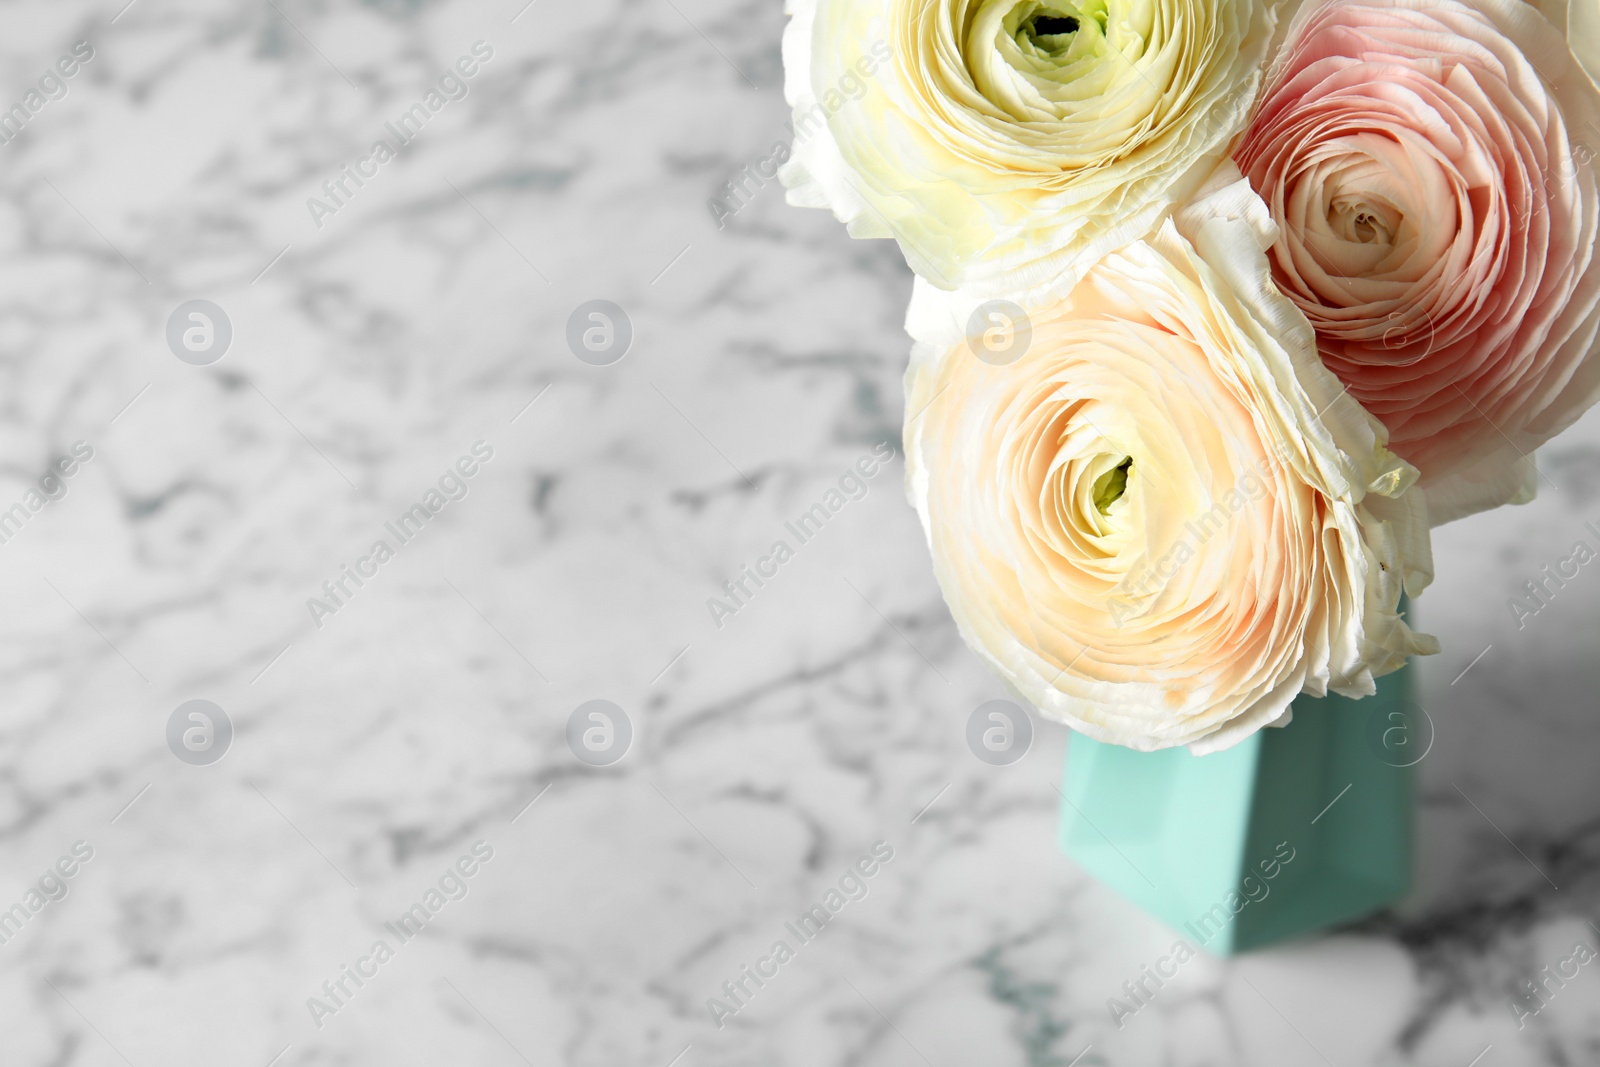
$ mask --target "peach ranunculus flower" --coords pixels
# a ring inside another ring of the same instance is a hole
[[[1313,322],[1324,362],[1389,430],[1391,447],[1419,469],[1433,524],[1533,495],[1533,450],[1576,420],[1600,396],[1600,360],[1592,358],[1600,319],[1600,257],[1596,257],[1597,191],[1593,154],[1600,149],[1600,94],[1570,53],[1564,35],[1533,8],[1517,0],[1335,0],[1303,7],[1289,27],[1235,158],[1281,229],[1270,255],[1277,284]]]
[[[1276,22],[1274,0],[787,0],[792,18],[783,38],[787,98],[794,110],[796,148],[780,175],[793,205],[831,208],[856,237],[895,237],[914,271],[942,289],[976,288],[995,296],[1065,276],[1064,287],[1102,254],[1144,235],[1173,203],[1192,192],[1222,157],[1249,114]]]
[[[977,305],[968,338],[940,295],[914,302],[910,324],[919,339],[907,377],[907,487],[923,523],[942,590],[966,642],[1042,713],[1101,740],[1147,750],[1187,744],[1196,753],[1228,747],[1264,725],[1284,723],[1296,694],[1371,694],[1374,677],[1400,668],[1407,655],[1437,651],[1434,639],[1411,631],[1398,611],[1403,584],[1416,594],[1432,575],[1425,513],[1408,490],[1417,472],[1386,449],[1384,431],[1319,363],[1310,324],[1272,285],[1264,251],[1273,237],[1265,207],[1230,165],[1209,191],[1143,240],[1101,259],[1066,297],[1019,320]]]

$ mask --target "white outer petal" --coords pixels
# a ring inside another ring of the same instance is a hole
[[[1535,499],[1539,477],[1534,453],[1523,454],[1509,444],[1472,467],[1423,487],[1430,524],[1437,526],[1507,504],[1526,504]]]
[[[821,114],[811,80],[812,36],[817,0],[787,0],[786,11],[791,16],[782,38],[785,96],[793,115],[795,132],[790,159],[779,169],[778,176],[786,191],[786,202],[794,206],[831,209],[853,238],[887,238],[893,235],[881,218],[875,215],[851,183],[850,173],[825,118],[816,117]]]

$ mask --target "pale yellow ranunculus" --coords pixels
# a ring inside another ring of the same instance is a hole
[[[971,288],[995,295],[1077,275],[1102,254],[1145,235],[1166,208],[1192,191],[1224,154],[1251,107],[1276,17],[1270,0],[788,0],[792,20],[783,40],[787,95],[795,116],[795,148],[781,175],[793,204],[831,208],[857,237],[895,236],[915,271],[941,289]]]
[[[908,376],[906,444],[909,493],[922,519],[942,590],[966,642],[1041,712],[1098,739],[1144,750],[1184,745],[1199,753],[1230,746],[1261,726],[1282,722],[1297,694],[1370,695],[1374,677],[1400,668],[1408,655],[1438,651],[1433,638],[1412,632],[1398,612],[1403,587],[1418,593],[1432,575],[1425,511],[1411,488],[1417,472],[1385,448],[1385,432],[1321,365],[1310,323],[1274,288],[1264,251],[1273,238],[1267,209],[1229,165],[1214,184],[1150,236],[1102,259],[1066,297],[1033,311],[1007,335],[963,337],[960,322],[986,323],[986,307],[954,308],[961,298],[920,293],[910,323],[920,338]]]

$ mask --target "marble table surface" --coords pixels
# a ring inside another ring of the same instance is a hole
[[[787,207],[775,182],[751,178],[736,213],[708,206],[786,139],[776,0],[266,0],[40,0],[0,4],[0,107],[20,102],[28,120],[0,150],[0,511],[22,504],[0,555],[0,909],[23,906],[0,949],[0,1060],[6,1067],[380,1064],[1280,1067],[1580,1065],[1600,1063],[1600,967],[1584,966],[1532,1017],[1512,1008],[1524,983],[1600,939],[1600,570],[1584,566],[1536,616],[1517,618],[1508,602],[1600,521],[1600,419],[1590,418],[1543,451],[1540,499],[1437,531],[1438,582],[1416,609],[1445,651],[1419,669],[1437,741],[1421,767],[1419,886],[1399,909],[1353,928],[1230,961],[1199,958],[1119,1029],[1106,1005],[1174,936],[1084,875],[1053,844],[1066,731],[1046,723],[1021,763],[989,767],[965,748],[967,714],[1004,691],[962,644],[937,589],[895,456],[730,615],[707,607],[864,457],[899,441],[909,275],[890,244],[851,241],[826,214]],[[633,728],[628,755],[608,767],[579,762],[567,740],[573,710],[594,699],[619,705]],[[567,340],[573,310],[594,299],[622,308],[633,336],[621,361],[579,360]],[[176,359],[168,321],[189,300],[212,301],[232,331],[217,361]],[[865,859],[858,895],[809,941],[785,932]],[[174,710],[194,699],[223,709],[188,750]],[[707,1002],[741,979],[748,996],[716,1019]],[[443,506],[420,529],[390,530],[436,496]],[[762,965],[778,939],[793,957]]]

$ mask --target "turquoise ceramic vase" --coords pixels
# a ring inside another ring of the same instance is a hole
[[[1059,841],[1063,850],[1089,873],[1177,931],[1191,946],[1224,956],[1366,917],[1403,896],[1411,885],[1414,767],[1431,743],[1431,724],[1412,698],[1412,667],[1379,679],[1377,695],[1362,700],[1297,698],[1290,726],[1262,730],[1230,750],[1198,757],[1181,748],[1145,753],[1072,735],[1066,765]]]

